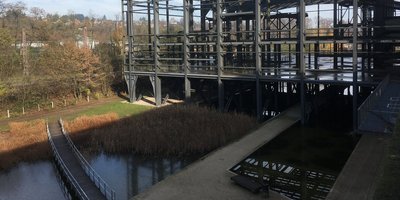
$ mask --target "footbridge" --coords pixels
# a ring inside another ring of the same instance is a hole
[[[393,129],[400,111],[400,79],[391,76],[387,76],[375,89],[359,108],[358,111],[358,131],[362,133],[370,132],[371,133],[391,133]]]
[[[69,191],[70,199],[91,200],[91,199],[98,200],[112,200],[116,199],[115,193],[107,184],[93,169],[81,154],[72,141],[65,130],[61,118],[59,122],[60,123],[54,122],[47,125],[47,131],[49,140],[58,170],[64,180],[63,181]]]

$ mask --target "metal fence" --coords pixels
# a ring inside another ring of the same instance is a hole
[[[360,127],[360,126],[367,117],[368,114],[371,109],[373,109],[373,107],[376,103],[377,100],[382,96],[383,90],[388,84],[390,80],[390,76],[388,74],[382,81],[375,89],[360,106],[358,109],[358,127]]]
[[[63,135],[65,136],[68,142],[70,147],[73,151],[81,166],[84,170],[85,172],[95,184],[106,198],[108,200],[115,200],[116,198],[115,191],[109,187],[109,185],[100,177],[86,160],[80,152],[76,147],[69,136],[68,132],[66,131],[65,131],[62,119],[59,120],[61,126]]]

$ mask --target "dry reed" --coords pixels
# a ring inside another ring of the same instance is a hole
[[[128,153],[133,152],[148,155],[168,156],[169,155],[184,155],[207,152],[224,145],[245,135],[252,128],[256,125],[255,119],[245,115],[228,113],[221,113],[211,109],[186,105],[175,105],[148,111],[140,115],[135,116],[118,120],[114,114],[104,115],[96,117],[82,117],[66,124],[66,128],[71,134],[74,141],[77,141],[80,146],[93,151],[104,151],[108,153]]]
[[[51,155],[50,149],[46,132],[45,120],[36,120],[38,121],[24,122],[13,122],[9,124],[10,128],[9,132],[0,133],[0,170],[8,169],[14,166],[20,162],[26,162],[44,159],[49,159]]]

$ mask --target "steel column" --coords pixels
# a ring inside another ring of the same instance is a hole
[[[358,104],[357,100],[358,92],[357,75],[358,55],[358,48],[357,44],[358,36],[358,0],[353,0],[353,50],[352,52],[353,56],[352,60],[353,68],[353,129],[355,132],[358,128],[358,115],[357,110],[358,112]]]
[[[133,46],[133,25],[134,27],[133,18],[133,0],[127,0],[127,4],[126,21],[127,19],[126,28],[128,44],[128,58],[124,60],[125,64],[127,61],[129,75],[128,76],[128,84],[129,100],[131,103],[136,101],[136,85],[137,77],[133,76],[132,73],[134,70],[133,51],[134,51]]]
[[[154,46],[154,69],[155,73],[154,78],[154,95],[156,106],[160,106],[161,104],[161,80],[158,75],[159,74],[160,66],[160,59],[159,54],[160,50],[159,39],[160,30],[159,29],[160,25],[159,24],[159,0],[153,0],[153,5],[154,25]]]
[[[336,41],[338,38],[339,33],[338,26],[338,15],[337,17],[338,11],[338,0],[334,0],[334,6],[333,4],[334,10],[333,16],[334,36],[334,41],[333,46],[334,50],[333,54],[334,58],[333,65],[334,63],[334,69],[337,69],[338,58],[337,53],[338,49]]]
[[[184,0],[184,48],[183,63],[184,75],[185,95],[185,99],[187,102],[190,101],[191,95],[191,85],[190,81],[188,77],[188,74],[190,70],[190,64],[189,60],[190,54],[189,39],[188,34],[189,36],[189,23],[190,25],[189,18],[189,14],[190,10],[189,10],[192,5],[190,0]]]
[[[221,18],[222,9],[223,3],[222,5],[222,0],[217,0],[216,11],[216,18],[217,24],[216,22],[217,36],[217,58],[218,78],[217,77],[218,85],[218,103],[219,111],[223,111],[224,109],[224,86],[221,76],[222,78],[223,72],[223,64],[224,66],[223,60],[223,56],[222,49],[223,51],[222,44],[223,38],[222,33],[223,35],[222,24],[222,16]]]
[[[257,116],[258,120],[261,120],[263,111],[262,108],[262,92],[261,88],[260,78],[262,71],[262,65],[261,60],[262,62],[261,53],[262,52],[261,45],[261,0],[255,0],[255,27],[254,31],[255,41],[255,50],[256,70],[256,98],[257,112]]]
[[[305,22],[305,4],[304,0],[300,0],[298,11],[299,11],[299,31],[298,35],[299,51],[299,74],[301,78],[300,85],[301,111],[301,123],[305,125],[305,116],[306,112],[305,105],[305,85],[304,81],[305,69]]]

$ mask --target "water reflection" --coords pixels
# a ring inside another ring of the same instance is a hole
[[[97,172],[116,192],[117,199],[122,200],[126,200],[134,196],[155,184],[170,175],[179,171],[186,166],[196,160],[196,157],[184,158],[146,158],[142,156],[128,155],[112,155],[100,154],[96,156],[90,156],[89,160],[92,166]]]
[[[47,162],[38,162],[29,164],[23,163],[7,172],[0,173],[0,200],[61,200],[65,199],[62,191],[59,185],[55,170],[52,165],[48,160]]]
[[[325,199],[333,185],[337,177],[351,153],[358,140],[349,134],[342,128],[335,130],[317,126],[313,127],[301,126],[297,124],[286,130],[270,142],[263,146],[230,170],[236,173],[252,177],[260,181],[267,181],[271,189],[284,195],[292,199]],[[341,124],[337,123],[338,127]]]
[[[339,173],[331,172],[326,172],[319,170],[301,168],[292,164],[282,163],[251,158],[248,158],[239,165],[236,166],[231,170],[239,174],[249,176],[260,181],[266,181],[269,185],[270,189],[280,193],[292,199],[325,199],[333,185]]]

